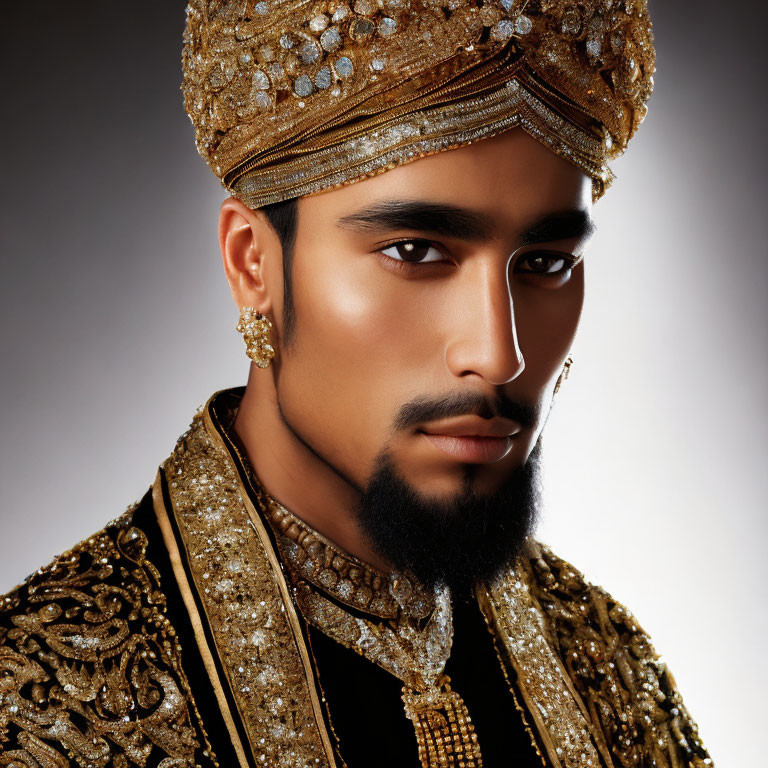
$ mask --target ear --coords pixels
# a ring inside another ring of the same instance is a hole
[[[229,197],[222,204],[219,215],[218,238],[225,272],[232,296],[238,309],[249,305],[263,314],[270,314],[279,309],[282,297],[282,249],[280,240],[262,210],[251,210],[235,197]]]

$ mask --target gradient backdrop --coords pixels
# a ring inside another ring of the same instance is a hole
[[[649,116],[617,170],[620,178],[596,210],[601,231],[587,260],[588,297],[572,373],[546,431],[548,508],[540,537],[631,607],[664,653],[719,768],[763,765],[766,610],[766,352],[766,195],[764,13],[756,0],[727,8],[715,0],[654,2],[658,52],[657,88]],[[0,449],[0,593],[53,556],[98,529],[143,494],[196,408],[216,389],[245,382],[247,364],[219,259],[214,230],[222,189],[197,154],[179,90],[183,2],[176,0],[38,2],[4,6],[0,50],[3,57],[1,283],[2,437]]]

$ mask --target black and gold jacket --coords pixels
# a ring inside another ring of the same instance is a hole
[[[253,476],[229,434],[229,421],[239,401],[239,389],[215,394],[179,441],[143,500],[0,599],[0,766],[39,768],[156,766],[160,768],[283,766],[293,768],[419,766],[413,730],[403,716],[398,681],[320,632],[304,618],[273,530],[259,506]],[[669,673],[631,613],[545,547],[532,541],[525,557],[497,582],[478,588],[476,606],[463,609],[450,661],[457,691],[460,683],[479,737],[484,766],[548,766],[552,768],[699,768],[712,765]]]

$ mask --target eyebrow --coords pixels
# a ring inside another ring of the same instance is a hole
[[[442,203],[420,200],[384,200],[338,219],[336,225],[344,229],[365,232],[381,232],[402,229],[414,230],[434,235],[472,242],[491,241],[496,231],[494,221],[488,216],[478,211],[449,203]],[[576,208],[547,214],[534,222],[519,235],[521,245],[575,238],[585,239],[592,235],[595,229],[595,223],[586,209]]]

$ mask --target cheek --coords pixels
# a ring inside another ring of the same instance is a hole
[[[562,360],[571,348],[580,320],[584,296],[583,262],[573,270],[569,283],[558,289],[541,289],[522,287],[513,296],[519,344],[526,364],[526,375],[543,386],[548,379],[560,370]]]
[[[303,354],[311,356],[314,366],[329,373],[332,380],[340,385],[351,378],[368,382],[369,387],[390,389],[394,382],[407,380],[415,369],[423,370],[428,363],[429,350],[436,349],[435,324],[427,321],[439,310],[440,303],[417,281],[409,281],[394,275],[381,266],[376,256],[367,254],[343,254],[338,259],[337,268],[303,269],[303,278],[296,286],[297,332],[306,339],[302,344]]]
[[[419,385],[415,380],[427,346],[422,310],[407,290],[395,289],[393,277],[381,273],[374,256],[356,255],[333,268],[328,257],[318,254],[315,264],[295,264],[293,287],[296,316],[296,336],[294,344],[284,357],[285,377],[281,376],[280,396],[287,416],[292,419],[308,441],[327,458],[358,478],[366,476],[370,463],[386,442],[396,410]],[[321,258],[327,267],[318,269]]]

